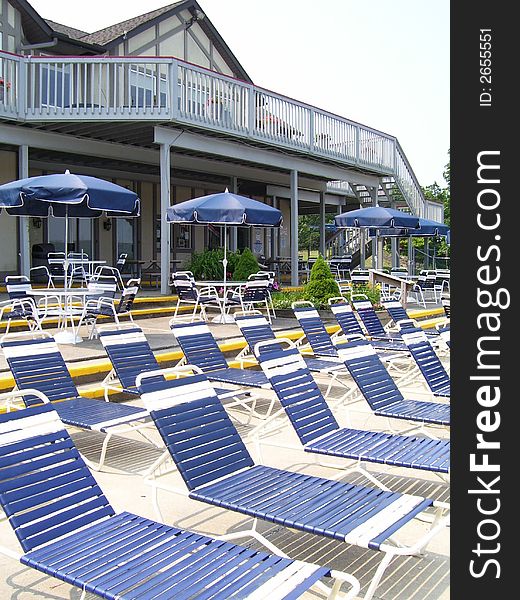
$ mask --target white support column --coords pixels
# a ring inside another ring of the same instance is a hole
[[[291,170],[290,175],[290,192],[291,196],[290,201],[291,223],[291,286],[298,286],[299,281],[298,280],[298,170]]]
[[[238,237],[237,232],[237,227],[229,227],[229,247],[230,251],[236,252],[237,248]],[[230,191],[234,194],[238,194],[238,177],[231,177],[231,187]]]
[[[412,238],[410,235],[408,238],[408,273],[409,275],[413,275],[415,274],[414,263],[414,254],[413,249]]]
[[[378,236],[377,241],[377,268],[381,270],[383,269],[383,248],[384,238],[380,236]]]
[[[161,294],[166,295],[169,293],[170,260],[171,234],[171,226],[166,220],[166,215],[167,209],[170,205],[170,191],[171,187],[170,164],[170,145],[165,143],[160,143],[160,197],[161,239],[160,251],[161,283]]]
[[[271,259],[275,260],[279,253],[279,244],[280,228],[274,228],[271,233]],[[277,196],[272,196],[272,206],[275,208],[279,208]]]
[[[326,216],[325,209],[325,195],[323,191],[320,191],[320,208],[319,206],[320,214],[320,226],[319,251],[321,255],[325,258],[326,248],[326,235],[325,220]]]
[[[19,265],[20,273],[29,277],[30,271],[30,266],[31,254],[29,232],[30,217],[18,217],[19,247]],[[29,177],[28,154],[28,145],[20,145],[18,153],[18,178],[21,179]]]
[[[392,268],[397,268],[400,266],[399,253],[399,238],[395,237],[391,237],[391,262]]]
[[[379,261],[378,248],[379,237],[376,232],[375,236],[372,240],[372,268],[380,269],[382,266]],[[371,187],[370,192],[372,199],[372,206],[378,206],[378,202],[377,193],[378,187]]]
[[[366,246],[365,248],[366,240],[365,231],[364,227],[359,229],[360,239],[360,267],[361,269],[365,269],[365,252]]]

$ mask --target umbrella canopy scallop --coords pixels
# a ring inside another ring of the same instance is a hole
[[[448,225],[431,219],[419,218],[420,227],[418,229],[402,228],[393,229],[389,228],[370,228],[369,233],[372,237],[376,234],[385,237],[406,237],[410,236],[419,237],[434,237],[439,236],[450,237],[450,226]]]

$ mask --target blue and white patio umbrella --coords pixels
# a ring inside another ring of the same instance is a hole
[[[52,174],[22,179],[0,185],[0,211],[3,207],[8,214],[19,216],[44,217],[52,216],[65,218],[65,249],[68,249],[68,217],[97,218],[104,214],[108,217],[137,217],[140,213],[140,200],[136,193],[123,187],[108,181],[85,175],[71,174],[68,170],[63,174]],[[66,250],[65,255],[65,273],[68,269]]]
[[[419,219],[417,216],[394,209],[376,206],[349,211],[335,216],[334,221],[339,228],[403,228],[416,229],[420,228]]]
[[[224,290],[227,278],[227,226],[256,227],[280,227],[282,223],[282,214],[280,210],[250,198],[231,193],[227,189],[223,192],[217,193],[196,198],[168,207],[166,216],[167,222],[174,223],[200,225],[206,225],[210,224],[224,227],[224,257],[223,261],[224,275]],[[225,313],[226,294],[224,294],[224,307],[223,312]]]
[[[395,209],[378,206],[374,206],[345,212],[334,217],[334,221],[338,228],[349,228],[369,230],[377,230],[377,235],[381,235],[378,230],[383,228],[393,230],[406,228],[414,230],[419,228],[419,217],[412,214],[403,212]]]

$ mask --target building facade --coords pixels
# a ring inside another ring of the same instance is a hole
[[[166,293],[171,258],[186,262],[193,251],[222,246],[222,231],[216,227],[170,226],[164,219],[166,206],[197,196],[228,189],[281,208],[285,222],[280,231],[234,228],[229,231],[230,248],[250,247],[257,255],[290,257],[293,282],[297,281],[298,247],[298,215],[312,212],[322,214],[324,250],[326,212],[334,213],[376,202],[409,209],[419,215],[442,221],[442,208],[426,200],[400,145],[395,137],[256,86],[196,1],[183,0],[91,34],[44,19],[24,0],[0,0],[0,183],[28,176],[68,170],[105,178],[137,191],[142,201],[142,216],[137,219],[73,220],[70,238],[74,248],[112,263],[122,251],[134,260],[157,261],[162,273],[162,291]],[[63,220],[14,217],[0,213],[0,274],[28,272],[39,244],[53,244],[56,250],[63,250]]]

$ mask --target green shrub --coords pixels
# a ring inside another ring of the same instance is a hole
[[[315,262],[311,270],[309,281],[305,287],[304,292],[304,299],[309,301],[319,308],[326,308],[328,305],[328,298],[340,295],[338,285],[331,272],[329,266],[320,254]]]
[[[378,309],[383,308],[380,301],[381,295],[381,288],[379,284],[374,286],[367,284],[357,284],[352,287],[352,294],[365,294],[374,306],[374,308]]]
[[[247,280],[250,275],[259,271],[258,261],[249,248],[245,248],[242,253],[234,270],[232,277],[233,281],[243,281]]]
[[[222,248],[211,250],[205,250],[202,252],[193,254],[190,262],[187,264],[186,269],[193,272],[195,279],[208,280],[222,280],[224,274],[222,261],[224,257],[224,253]],[[240,252],[228,252],[227,255],[228,264],[227,268],[228,276],[233,273],[240,258]]]
[[[241,256],[241,254],[240,250],[235,251],[237,252],[229,252],[227,253],[227,257],[228,263],[227,270],[229,274],[233,274],[235,272],[236,268]]]
[[[293,302],[301,300],[304,300],[304,291],[279,291],[272,293],[272,297],[273,303],[275,309],[290,309]]]

